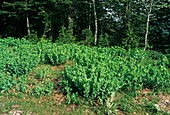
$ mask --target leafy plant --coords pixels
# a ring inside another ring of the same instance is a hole
[[[14,76],[12,77],[7,76],[4,74],[0,73],[0,91],[1,93],[6,92],[10,89],[15,85],[16,85],[15,77]]]
[[[28,82],[28,80],[26,76],[20,76],[17,81],[16,88],[17,91],[20,92],[25,93],[27,89],[27,86],[26,86]]]
[[[57,42],[62,43],[74,43],[76,39],[69,31],[70,30],[68,30],[63,26],[62,26],[60,31],[58,32],[60,33],[58,38]]]
[[[42,81],[38,84],[31,90],[30,94],[34,96],[39,97],[42,95],[47,95],[51,94],[54,87],[54,85],[48,78],[46,81]]]
[[[98,46],[101,47],[109,47],[109,39],[107,38],[109,38],[108,34],[103,34],[105,35],[100,35],[99,41],[98,42]]]
[[[169,64],[169,60],[165,55],[150,51],[145,52],[140,49],[132,49],[126,50],[122,48],[118,47],[107,47],[103,48],[99,47],[94,47],[80,46],[73,44],[65,44],[51,43],[47,41],[41,41],[36,44],[31,43],[24,40],[18,40],[14,41],[13,39],[9,38],[10,39],[0,40],[0,49],[1,47],[0,56],[0,76],[0,92],[6,92],[10,89],[15,88],[19,92],[26,92],[26,90],[31,90],[30,94],[34,96],[39,97],[42,95],[47,95],[51,94],[54,87],[53,82],[49,79],[48,74],[49,68],[39,69],[36,74],[36,80],[39,81],[34,83],[32,89],[26,89],[29,87],[25,87],[29,84],[27,76],[32,70],[35,67],[39,64],[44,64],[59,65],[71,61],[73,64],[70,65],[66,64],[62,73],[63,77],[61,81],[61,85],[63,89],[67,96],[68,103],[74,103],[78,104],[81,102],[78,98],[83,99],[86,101],[94,102],[99,99],[101,105],[102,103],[109,114],[113,105],[110,97],[113,93],[122,92],[132,92],[136,97],[136,92],[145,88],[148,88],[155,91],[167,89],[170,87],[170,75],[167,68]],[[127,109],[125,105],[125,107],[121,109]]]
[[[41,68],[36,71],[36,79],[40,79],[41,80],[45,78],[48,78],[47,74],[48,74],[50,70],[49,71],[49,67],[45,67],[47,68]]]
[[[80,43],[83,42],[83,45],[89,46],[93,45],[93,42],[94,38],[92,33],[93,32],[88,29],[84,29],[83,31],[82,29],[82,36],[83,40],[80,41]]]

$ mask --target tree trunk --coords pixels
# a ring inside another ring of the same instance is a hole
[[[88,27],[89,31],[91,31],[91,3],[89,3],[89,10],[90,8],[89,13],[89,21],[88,25],[89,29]]]
[[[30,27],[28,13],[26,19],[27,23],[26,21],[27,25],[27,32],[29,33],[27,33],[29,37],[31,33],[30,32]]]
[[[94,15],[95,27],[95,32],[94,41],[94,45],[97,45],[97,39],[98,29],[97,16],[96,9],[95,0],[92,0],[93,8]]]
[[[26,12],[26,19],[27,31],[28,36],[30,36],[31,32],[30,31],[30,26],[29,19],[27,11]],[[25,1],[26,3],[26,9],[28,9],[27,6],[27,0]]]
[[[128,32],[131,32],[132,30],[132,23],[131,25],[132,21],[131,23],[132,13],[132,9],[131,4],[132,6],[132,0],[129,0],[128,5],[128,12],[127,16],[128,14],[127,18],[128,20],[127,24],[128,28]]]
[[[46,38],[48,36],[46,35],[50,30],[51,32],[51,27],[49,23],[49,22],[46,21],[45,24],[44,31],[42,37],[42,39]]]
[[[132,17],[132,0],[127,0],[125,4],[126,8],[125,17],[125,30],[126,28],[125,36],[126,36],[124,40],[124,44],[126,47],[127,48],[132,47],[133,43],[132,45],[132,41],[133,39],[131,35],[133,32],[131,19]]]
[[[147,17],[146,29],[145,38],[145,43],[144,50],[146,50],[148,45],[148,40],[149,26],[150,17],[151,13],[153,4],[153,0],[150,0],[150,6]]]
[[[69,34],[73,35],[73,20],[69,14],[68,16],[68,26]]]
[[[90,8],[89,12],[88,17],[89,15],[88,19],[89,23],[88,21],[88,29],[89,31],[88,32],[92,31],[91,30],[91,5],[93,4],[89,3],[89,10]],[[87,42],[85,42],[88,47],[89,36],[87,36],[86,35],[86,40],[85,41]],[[89,33],[87,34],[89,35]]]

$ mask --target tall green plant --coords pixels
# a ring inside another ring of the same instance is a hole
[[[72,32],[71,34],[69,30],[68,30],[63,26],[62,25],[60,32],[59,31],[59,36],[57,42],[62,43],[74,43],[76,39],[72,34]]]
[[[98,42],[98,46],[101,47],[109,47],[110,43],[109,45],[109,37],[107,33],[103,34],[105,35],[100,35]]]

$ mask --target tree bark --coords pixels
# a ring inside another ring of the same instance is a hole
[[[91,3],[89,3],[89,10],[90,8],[89,13],[89,19],[88,28],[90,32],[91,30]]]
[[[68,29],[70,34],[73,35],[73,20],[69,14],[68,16]]]
[[[26,18],[27,24],[27,28],[28,36],[30,36],[31,32],[30,31],[30,27],[28,13]]]
[[[95,30],[94,41],[94,45],[97,45],[97,41],[98,27],[97,16],[96,9],[95,0],[92,0],[93,8],[94,16],[95,26]]]
[[[43,39],[47,37],[47,35],[46,35],[50,30],[51,32],[51,27],[49,23],[47,21],[45,22],[44,31],[42,37]]]
[[[131,19],[132,17],[132,0],[127,0],[125,4],[126,8],[125,17],[125,21],[126,35],[124,42],[124,44],[128,49],[130,45],[130,47],[134,44],[131,44],[131,43],[133,39],[131,35],[133,32]]]
[[[31,32],[30,31],[30,26],[29,19],[27,11],[26,12],[26,19],[27,31],[28,36],[30,36]],[[28,5],[27,1],[28,0],[24,1],[26,2],[26,10],[27,8],[27,3]]]
[[[145,43],[144,50],[146,50],[148,45],[148,38],[149,28],[150,16],[152,11],[153,1],[154,0],[150,0],[150,6],[147,17],[146,28],[145,39]]]
[[[89,8],[88,21],[89,21],[88,24],[88,29],[89,31],[88,32],[92,31],[91,30],[91,9],[92,5],[93,4],[89,3]],[[88,40],[89,40],[88,36],[86,36],[86,41],[85,39],[86,42],[87,47],[88,45]],[[88,34],[89,36],[89,33]]]

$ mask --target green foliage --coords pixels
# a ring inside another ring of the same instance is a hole
[[[42,95],[46,95],[44,96],[51,94],[52,90],[53,92],[54,85],[48,78],[46,81],[42,81],[36,85],[32,90],[31,88],[30,95],[38,97],[40,97]]]
[[[0,33],[0,37],[14,36],[15,37],[21,37],[25,36],[32,41],[38,42],[40,39],[38,38],[43,38],[52,39],[54,42],[58,37],[60,42],[68,43],[76,41],[80,44],[85,44],[88,46],[93,45],[93,38],[92,34],[96,32],[95,31],[93,12],[93,8],[91,5],[89,0],[76,1],[70,0],[27,0],[23,1],[17,0],[1,0],[0,3],[1,12],[0,13],[0,26],[1,24]],[[107,33],[109,37],[109,42],[111,46],[116,45],[123,46],[127,49],[130,48],[139,47],[137,46],[143,47],[144,43],[145,30],[146,26],[146,20],[149,3],[149,1],[129,0],[106,0],[101,2],[100,0],[96,0],[96,7],[98,27],[98,35],[103,33]],[[150,24],[148,39],[149,45],[153,46],[154,49],[161,51],[165,51],[169,49],[169,34],[170,36],[169,28],[170,8],[167,0],[159,1],[161,0],[155,0],[153,5],[152,14],[153,14],[150,18]],[[99,46],[107,46],[107,40],[99,37],[98,36]],[[27,36],[29,30],[30,30],[31,34]],[[63,24],[65,27],[60,28]],[[167,48],[162,46],[168,46]]]
[[[128,49],[133,48],[137,48],[139,45],[139,39],[137,35],[131,30],[127,31],[127,36],[125,39],[124,37],[122,43],[124,48]]]
[[[140,52],[140,50],[130,50],[126,52],[124,49],[118,48],[95,48],[81,47],[75,52],[74,56],[74,66],[67,66],[63,73],[64,78],[63,81],[64,89],[67,93],[67,96],[70,102],[75,102],[72,99],[72,94],[77,94],[81,96],[86,100],[91,100],[100,99],[101,103],[105,103],[105,100],[110,96],[112,92],[123,91],[131,91],[135,93],[135,91],[140,90],[144,88],[148,88],[156,90],[165,88],[170,86],[170,79],[169,81],[170,76],[168,71],[166,67],[165,68],[166,59],[163,58],[165,61],[162,61],[162,64],[159,64],[159,58],[157,62],[143,65],[142,62],[148,59],[152,59],[151,55],[144,52]]]
[[[40,38],[38,38],[37,34],[31,34],[26,36],[27,40],[29,40],[31,42],[35,42],[36,43],[40,41]]]
[[[103,34],[105,35],[100,35],[100,37],[98,41],[98,46],[101,47],[108,47],[109,45],[109,39],[107,38],[109,38],[108,34]]]
[[[17,81],[16,88],[17,91],[22,93],[26,93],[27,88],[26,84],[27,86],[28,80],[26,76],[20,76]]]
[[[160,110],[160,108],[156,106],[157,105],[153,103],[155,102],[148,102],[148,100],[144,99],[142,99],[143,105],[146,110],[147,111],[152,114],[158,113]]]
[[[2,40],[1,39],[0,44],[4,44],[0,47],[2,47],[0,58],[0,59],[4,60],[0,62],[0,67],[2,70],[6,70],[7,72],[13,76],[14,75],[18,75],[16,76],[23,75],[27,75],[32,69],[34,67],[39,63],[39,56],[40,58],[39,52],[34,45],[24,39],[19,40],[21,39],[16,40],[12,38],[7,38],[9,39]]]
[[[36,79],[42,80],[43,79],[47,78],[49,70],[49,68],[40,68],[40,69],[36,71]]]
[[[80,46],[73,44],[65,44],[51,43],[47,41],[41,41],[36,44],[31,43],[24,40],[18,40],[16,41],[10,38],[4,40],[0,40],[0,46],[1,50],[0,57],[0,66],[0,92],[6,92],[10,89],[15,88],[19,92],[25,93],[27,89],[30,90],[30,95],[38,97],[42,95],[50,95],[54,87],[53,82],[49,79],[48,74],[48,68],[45,68],[36,72],[35,79],[39,81],[31,84],[35,85],[29,89],[28,89],[27,85],[29,84],[28,75],[32,70],[35,67],[40,63],[44,64],[59,65],[70,61],[74,64],[69,65],[65,65],[64,71],[62,73],[63,77],[61,83],[63,90],[67,94],[68,103],[75,103],[77,104],[81,102],[80,99],[88,101],[92,100],[92,102],[98,100],[108,109],[107,111],[109,112],[112,105],[110,101],[109,102],[109,97],[118,92],[131,92],[135,94],[137,91],[146,88],[148,88],[156,91],[166,89],[170,86],[170,75],[167,68],[169,64],[169,60],[165,55],[155,52],[149,51],[145,52],[139,49],[132,49],[126,50],[122,48],[118,47],[109,47],[102,48],[94,47]]]
[[[98,68],[93,66],[94,67],[89,68],[78,65],[74,66],[76,67],[67,67],[66,71],[65,69],[64,79],[65,79],[63,82],[66,87],[64,88],[66,89],[68,94],[71,94],[71,95],[67,95],[72,97],[72,92],[73,94],[77,93],[82,96],[87,100],[92,100],[97,98],[101,99],[101,101],[108,95],[112,93],[112,92],[117,90],[120,86],[118,85],[120,84],[117,78],[111,77],[113,75],[108,75],[105,73],[104,75],[104,72],[100,74]],[[104,80],[104,79],[108,79],[109,80]],[[68,87],[70,88],[67,88]]]
[[[30,42],[24,38],[18,39],[20,38],[16,39],[13,37],[8,37],[5,39],[0,39],[1,48],[2,46],[5,47],[9,47],[18,46],[22,44],[22,45],[27,44],[31,44],[31,42]]]
[[[38,58],[40,57],[38,53],[38,51],[36,51],[36,47],[35,49],[33,45],[20,45],[22,46],[15,47],[14,46],[8,55],[8,57],[6,57],[7,62],[6,65],[6,70],[12,75],[18,75],[16,76],[23,75],[28,75],[28,74],[32,69],[33,68],[38,64],[40,59]]]
[[[71,31],[67,30],[64,26],[62,26],[60,31],[58,32],[60,33],[58,38],[57,42],[62,43],[74,43],[76,39],[70,32]]]
[[[4,74],[0,73],[0,91],[1,93],[6,92],[10,89],[15,85],[16,85],[15,77],[8,76]]]
[[[89,46],[93,45],[94,38],[92,33],[93,32],[88,29],[84,29],[83,31],[82,29],[82,36],[83,40],[79,42],[83,42],[83,45]]]
[[[41,55],[40,57],[41,63],[51,64],[53,65],[57,65],[65,63],[66,61],[71,59],[72,55],[73,55],[74,49],[70,49],[75,46],[70,46],[66,44],[67,45],[58,45],[58,42],[57,44],[45,43],[40,43],[39,46],[38,45]]]

